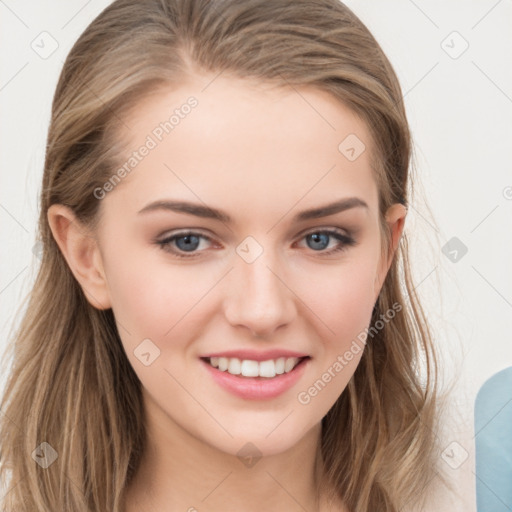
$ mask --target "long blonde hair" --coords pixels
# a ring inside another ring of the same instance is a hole
[[[125,114],[145,95],[158,88],[181,83],[193,72],[228,73],[234,76],[293,86],[310,85],[329,92],[365,120],[373,141],[372,164],[378,186],[384,251],[390,242],[383,214],[395,201],[408,205],[412,143],[399,82],[391,65],[373,36],[353,12],[337,0],[116,0],[91,23],[72,48],[62,70],[53,101],[40,202],[39,237],[43,245],[41,264],[21,323],[10,347],[14,358],[0,408],[0,479],[11,482],[1,509],[8,512],[63,511],[122,511],[124,491],[137,469],[146,442],[140,383],[124,352],[111,311],[92,308],[58,248],[48,224],[47,209],[54,203],[68,205],[85,225],[94,226],[99,203],[92,191],[104,184],[119,163],[120,143],[115,136]],[[372,315],[373,325],[398,302],[403,310],[369,337],[361,361],[347,387],[322,421],[321,447],[327,479],[352,512],[395,511],[425,495],[425,488],[435,472],[437,410],[436,391],[437,363],[427,322],[412,284],[408,258],[407,237],[404,233]],[[45,441],[59,454],[56,462],[45,469],[35,462],[33,451]]]

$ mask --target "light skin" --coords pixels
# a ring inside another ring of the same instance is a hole
[[[370,165],[371,140],[366,125],[345,106],[326,93],[310,87],[275,87],[223,76],[213,79],[205,75],[147,97],[136,106],[119,136],[128,143],[129,153],[141,146],[157,125],[194,95],[199,104],[141,160],[130,174],[100,201],[101,220],[97,232],[88,232],[65,206],[53,205],[47,213],[54,237],[91,305],[113,310],[128,359],[142,383],[147,423],[148,446],[133,484],[127,489],[126,512],[253,510],[280,511],[311,511],[346,510],[342,502],[327,503],[319,460],[320,422],[345,388],[359,362],[362,350],[306,405],[298,402],[297,394],[310,388],[369,324],[372,311],[402,233],[406,210],[401,204],[392,205],[385,216],[392,242],[386,257],[381,257],[382,235],[379,228],[378,191]],[[234,349],[266,350],[272,348],[295,350],[311,356],[301,378],[292,388],[269,400],[250,400],[237,397],[215,383],[199,358],[203,354]],[[166,199],[188,201],[225,211],[232,219],[232,223],[165,210],[137,213],[151,202]],[[324,217],[298,221],[293,219],[297,213],[353,196],[367,203]],[[188,255],[183,238],[169,243],[167,252],[155,242],[188,229],[200,236],[189,259],[176,256],[170,251]],[[351,162],[337,147],[351,133],[365,143],[367,149]],[[250,264],[235,251],[249,235],[264,251]],[[146,367],[133,351],[147,338],[161,353]],[[249,468],[236,454],[250,442],[262,457]],[[354,239],[355,245],[345,244],[331,235],[317,239],[308,235],[332,228]],[[343,250],[326,255],[338,246]]]

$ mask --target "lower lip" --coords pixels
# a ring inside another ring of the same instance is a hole
[[[214,380],[222,387],[235,395],[245,399],[260,400],[270,399],[279,396],[294,386],[303,374],[310,359],[306,358],[299,363],[292,371],[271,378],[257,377],[245,377],[237,376],[213,367],[207,361],[201,360],[201,361]]]

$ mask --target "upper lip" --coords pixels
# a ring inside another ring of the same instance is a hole
[[[274,349],[263,351],[258,351],[247,349],[243,350],[233,350],[211,353],[201,356],[201,358],[221,357],[230,358],[237,358],[241,360],[250,360],[259,361],[274,360],[283,357],[287,358],[290,357],[294,357],[298,358],[309,357],[308,354],[282,349]]]

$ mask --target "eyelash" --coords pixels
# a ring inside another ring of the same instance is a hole
[[[356,240],[338,230],[332,229],[318,229],[304,234],[301,239],[303,239],[312,234],[324,234],[334,238],[341,242],[337,247],[328,251],[316,251],[312,250],[313,252],[317,252],[323,256],[329,256],[333,254],[347,250],[349,247],[357,244]],[[202,252],[192,252],[188,254],[170,249],[171,243],[180,238],[192,235],[211,241],[213,240],[209,237],[200,233],[192,231],[186,231],[171,236],[159,241],[155,242],[163,250],[179,258],[195,258]]]

